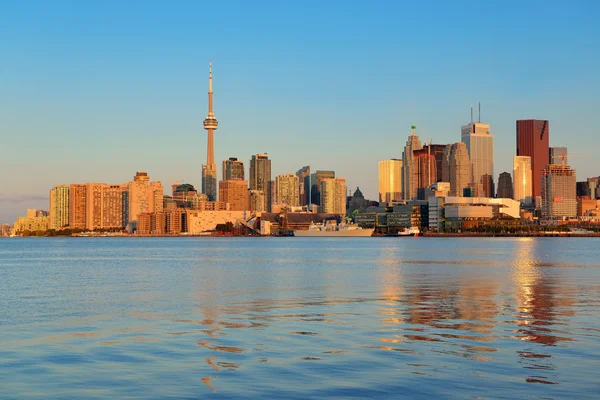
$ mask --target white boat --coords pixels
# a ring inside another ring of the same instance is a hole
[[[420,230],[419,227],[411,226],[413,227],[407,228],[404,231],[398,232],[398,236],[417,236],[420,234]]]
[[[333,221],[326,221],[322,224],[317,224],[311,223],[308,230],[294,230],[294,236],[303,237],[370,237],[375,229],[372,228],[368,229],[362,228],[354,224],[342,224],[338,225],[336,221],[332,220]]]

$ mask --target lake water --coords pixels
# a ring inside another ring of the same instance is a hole
[[[600,240],[590,238],[84,238],[0,239],[0,399],[70,399],[323,398],[600,398]]]

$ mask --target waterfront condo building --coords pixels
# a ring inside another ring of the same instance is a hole
[[[150,178],[146,172],[137,172],[133,181],[128,183],[128,221],[130,222],[137,221],[137,216],[142,213],[160,211],[163,207],[163,200],[164,194],[161,182],[150,182]]]
[[[346,180],[343,178],[326,178],[321,180],[320,184],[321,202],[320,212],[331,214],[346,215]]]
[[[231,157],[227,160],[223,160],[222,171],[222,181],[235,180],[244,180],[245,176],[244,163],[236,158]]]
[[[513,199],[519,201],[523,207],[533,206],[532,186],[531,157],[525,156],[514,156],[513,163],[513,186],[514,188]]]
[[[547,165],[553,163],[549,158],[549,121],[545,120],[516,120],[516,152],[517,156],[526,156],[531,158],[531,165],[532,175],[531,179],[532,185],[532,196],[534,200],[542,194],[541,181],[542,183],[542,174]]]
[[[492,197],[495,192],[493,179],[494,169],[494,137],[490,132],[490,125],[477,122],[472,122],[469,124],[461,127],[461,141],[466,145],[471,164],[472,182],[473,193],[475,197]]]
[[[248,188],[248,182],[245,180],[226,180],[219,182],[219,198],[220,202],[227,203],[229,204],[229,210],[234,211],[243,211],[247,209],[248,205],[248,197],[249,193]]]
[[[299,180],[297,175],[293,174],[283,174],[276,177],[276,183],[275,187],[276,193],[276,203],[281,206],[295,207],[299,205]]]
[[[266,208],[266,212],[270,210],[272,200],[271,185],[271,161],[266,153],[262,153],[260,154],[253,155],[250,161],[250,179],[249,186],[250,190],[262,191],[265,198],[264,201],[264,205]]]
[[[549,219],[560,217],[564,217],[568,218],[577,216],[576,181],[576,172],[567,165],[552,164],[548,164],[542,172],[542,217]]]
[[[115,185],[100,183],[86,183],[86,224],[85,229],[92,230],[100,228],[125,228],[128,222],[128,209],[129,205],[128,192],[129,188],[128,184],[115,184]]]
[[[71,184],[69,187],[69,227],[73,229],[86,229],[86,215],[87,193],[87,184]]]
[[[511,174],[507,172],[504,172],[500,174],[498,182],[498,187],[497,198],[504,198],[513,199],[513,184]]]
[[[411,134],[408,138],[402,155],[402,159],[403,163],[402,168],[402,191],[404,200],[412,200],[417,199],[417,189],[419,184],[418,163],[417,165],[418,160],[414,157],[414,151],[422,149],[422,145],[419,138],[416,134],[416,125],[411,125]]]
[[[403,163],[402,160],[394,159],[379,161],[378,166],[378,178],[379,198],[379,202],[389,203],[402,200],[402,167]]]
[[[59,229],[69,225],[69,185],[58,185],[50,190],[50,229]]]
[[[472,173],[471,164],[466,144],[462,142],[446,145],[444,153],[442,180],[444,182],[449,182],[450,186],[449,196],[456,196],[461,197],[464,195],[464,191],[472,181]]]

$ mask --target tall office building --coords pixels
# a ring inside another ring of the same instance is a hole
[[[293,174],[283,174],[276,177],[276,199],[277,204],[281,206],[285,206],[294,207],[299,205],[299,197],[298,193],[299,187],[299,180],[297,175]]]
[[[528,207],[534,205],[532,194],[532,181],[531,162],[531,158],[527,156],[515,156],[513,162],[513,186],[514,188],[513,199],[521,202],[521,206]]]
[[[222,173],[222,178],[224,181],[229,180],[244,180],[245,176],[244,163],[236,158],[232,157],[227,160],[223,160]]]
[[[421,149],[413,151],[413,156],[415,161],[414,165],[416,166],[417,198],[419,200],[426,200],[427,194],[426,195],[427,190],[433,183],[437,182],[437,168],[435,155],[431,153],[431,149],[427,144]]]
[[[490,132],[490,125],[481,123],[479,118],[479,122],[472,122],[469,124],[461,127],[461,141],[466,144],[472,169],[472,185],[475,197],[493,197],[494,191],[493,175],[494,159],[494,137]]]
[[[213,111],[212,69],[212,62],[211,60],[209,70],[209,80],[208,103],[208,115],[204,121],[204,129],[208,131],[207,150],[207,161],[202,168],[202,192],[207,195],[210,201],[217,201],[217,175],[216,166],[214,160],[214,130],[216,130],[218,126],[218,122],[215,117]]]
[[[163,208],[163,200],[164,194],[161,182],[150,182],[150,178],[146,172],[137,172],[133,181],[128,183],[128,222],[137,221],[137,216],[142,213],[161,211]]]
[[[472,168],[466,144],[462,142],[447,145],[444,154],[442,181],[450,183],[450,187],[449,196],[460,197],[464,196],[464,191],[472,181]]]
[[[442,181],[442,175],[444,156],[446,145],[438,144],[430,144],[426,146],[429,148],[429,154],[434,156],[435,160],[436,168],[436,173],[434,182]]]
[[[228,180],[219,182],[219,202],[228,203],[230,211],[244,211],[248,209],[248,197],[249,193],[248,188],[248,182],[244,180]]]
[[[87,184],[71,184],[69,187],[69,227],[73,229],[86,229],[86,214],[87,192]]]
[[[69,225],[69,185],[58,185],[50,190],[50,229],[59,229]]]
[[[552,164],[568,164],[568,152],[566,147],[550,147],[549,150],[549,163]]]
[[[575,170],[570,168],[569,165],[549,164],[542,172],[542,183],[541,187],[542,191],[542,218],[568,217],[577,217],[576,176]]]
[[[402,156],[403,165],[402,166],[402,191],[404,200],[412,200],[417,198],[417,190],[419,177],[418,172],[418,167],[416,158],[414,156],[414,151],[417,150],[422,149],[422,145],[419,138],[416,134],[416,125],[411,125],[411,134],[408,138]]]
[[[257,190],[262,191],[265,198],[264,203],[266,211],[270,211],[272,202],[271,183],[271,161],[266,153],[253,155],[250,161],[250,180],[249,184],[251,190]]]
[[[402,200],[402,166],[403,164],[402,160],[394,159],[380,161],[378,164],[378,175],[379,201],[382,202],[388,203]]]
[[[531,163],[532,175],[531,179],[532,185],[532,196],[534,200],[542,194],[541,184],[542,174],[547,164],[553,163],[549,158],[549,121],[545,120],[516,120],[516,152],[517,156],[526,156],[531,158]]]
[[[346,180],[343,178],[325,178],[320,181],[321,205],[320,212],[325,213],[342,215],[346,215]]]
[[[318,206],[322,206],[321,199],[321,181],[324,179],[328,179],[335,178],[335,172],[326,170],[318,170],[314,173],[310,174],[308,181],[308,185],[304,184],[310,189],[308,193],[309,198],[307,204],[309,205],[314,204]]]
[[[304,166],[295,173],[298,178],[299,184],[299,205],[303,206],[308,204],[308,194],[310,191],[310,166]]]
[[[507,172],[504,172],[500,174],[498,182],[498,187],[497,198],[504,198],[513,199],[513,184],[511,174]]]

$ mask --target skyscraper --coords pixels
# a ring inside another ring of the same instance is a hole
[[[549,150],[549,163],[552,164],[568,164],[568,152],[566,147],[550,147]]]
[[[236,158],[231,157],[227,160],[223,160],[222,173],[223,180],[244,180],[245,176],[244,163]]]
[[[527,207],[533,205],[532,188],[531,157],[525,156],[515,156],[513,163],[513,175],[514,195],[513,199],[521,202],[521,206],[525,206]]]
[[[394,159],[380,161],[378,164],[378,173],[379,201],[389,203],[393,201],[397,201],[402,200],[402,167],[403,163],[402,160]]]
[[[207,161],[202,168],[202,192],[207,195],[210,201],[216,201],[217,193],[217,175],[216,166],[214,162],[214,130],[216,130],[218,126],[218,122],[215,117],[213,111],[212,69],[212,62],[211,60],[209,70],[209,80],[208,103],[208,115],[204,121],[204,129],[208,131],[207,150]]]
[[[513,199],[513,184],[511,174],[507,172],[504,172],[500,174],[498,182],[498,187],[497,198],[504,198]]]
[[[435,155],[431,153],[431,149],[427,144],[421,149],[413,151],[413,156],[415,161],[414,165],[416,166],[417,198],[419,200],[426,200],[426,189],[430,187],[431,184],[437,182],[436,175],[437,177],[437,168]]]
[[[531,158],[531,163],[532,175],[531,179],[532,185],[532,195],[534,200],[542,194],[541,183],[542,173],[548,163],[553,163],[549,158],[549,121],[545,120],[516,120],[516,152],[517,156],[527,156]]]
[[[575,217],[577,213],[576,184],[576,175],[575,170],[570,168],[569,165],[549,164],[542,172],[542,218],[567,217]]]
[[[272,202],[271,185],[271,161],[266,153],[253,155],[250,161],[250,190],[257,190],[262,191],[265,198],[264,201],[264,206],[266,207],[266,211],[270,211]]]
[[[276,177],[276,199],[278,205],[283,206],[288,206],[293,207],[299,205],[299,197],[298,193],[299,187],[299,183],[298,176],[294,174],[283,174]]]
[[[299,205],[303,206],[308,204],[307,201],[308,194],[310,191],[310,166],[304,166],[296,172],[299,182]]]
[[[346,213],[346,180],[343,178],[325,178],[320,181],[321,205],[320,212],[332,214],[345,215]]]
[[[69,185],[58,185],[50,190],[50,229],[59,229],[69,225]]]
[[[472,174],[474,193],[475,197],[493,197],[494,191],[493,177],[494,173],[493,169],[494,165],[494,137],[490,132],[490,125],[481,123],[479,119],[478,123],[477,121],[461,127],[461,141],[466,144],[472,168]]]
[[[464,191],[472,181],[472,168],[467,149],[466,144],[462,142],[447,145],[444,154],[442,181],[450,183],[450,190],[449,195],[462,197],[464,195]]]
[[[417,198],[417,190],[419,177],[417,161],[414,156],[413,151],[422,149],[422,145],[419,138],[416,134],[416,125],[411,125],[411,135],[409,136],[403,151],[402,159],[403,163],[402,168],[402,188],[403,198],[406,200],[412,200]]]

